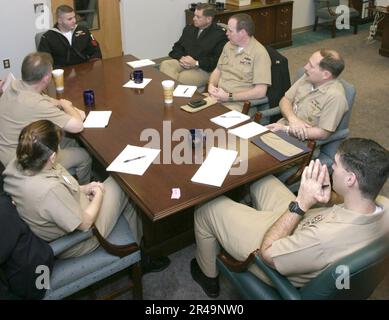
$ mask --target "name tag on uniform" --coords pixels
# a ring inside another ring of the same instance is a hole
[[[71,184],[71,183],[69,179],[65,176],[63,176],[63,178],[67,184],[68,183],[70,186]]]

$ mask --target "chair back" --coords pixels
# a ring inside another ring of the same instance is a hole
[[[302,299],[334,299],[338,300],[351,299],[367,299],[389,271],[389,239],[385,238],[376,240],[371,244],[340,260],[325,270],[316,278],[300,289]]]
[[[315,7],[315,11],[316,11],[322,8],[326,8],[328,7],[327,3],[329,3],[329,7],[335,7],[339,5],[340,4],[340,0],[330,0],[326,1],[318,0],[314,0]]]
[[[44,33],[46,33],[47,30],[44,30],[46,31],[40,32],[35,34],[35,40],[36,50],[38,50],[41,39]]]

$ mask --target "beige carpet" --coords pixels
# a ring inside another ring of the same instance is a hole
[[[337,38],[316,42],[312,44],[294,48],[282,50],[282,53],[288,58],[291,77],[293,79],[295,72],[299,67],[304,66],[312,53],[321,48],[328,48],[337,50],[344,58],[346,63],[346,67],[341,76],[356,87],[356,98],[352,113],[350,124],[350,136],[355,137],[364,137],[373,139],[389,150],[389,58],[381,56],[377,53],[381,44],[378,40],[370,44],[367,40],[367,30],[362,30],[356,35],[351,33]],[[382,190],[382,194],[389,197],[389,182],[387,182]]]

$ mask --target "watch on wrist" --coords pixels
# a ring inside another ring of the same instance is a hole
[[[228,94],[228,101],[232,102],[233,100],[233,95],[230,91]]]
[[[301,216],[304,216],[305,212],[305,211],[301,209],[298,203],[299,202],[293,201],[291,203],[290,201],[289,208],[288,206],[289,211],[297,214]]]

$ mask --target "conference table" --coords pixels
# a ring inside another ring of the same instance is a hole
[[[95,90],[95,106],[92,110],[113,110],[107,128],[88,128],[78,135],[81,142],[93,157],[105,168],[116,158],[128,144],[143,147],[153,140],[154,146],[161,149],[159,163],[152,163],[142,176],[114,172],[110,173],[140,210],[142,216],[145,250],[151,254],[168,254],[193,243],[193,212],[195,206],[277,171],[290,164],[303,161],[307,156],[306,154],[281,162],[251,143],[247,142],[247,152],[240,152],[234,168],[247,165],[247,170],[244,174],[234,175],[228,174],[221,187],[191,182],[191,179],[201,165],[194,154],[191,163],[175,163],[172,153],[179,144],[186,143],[184,138],[171,137],[175,130],[191,128],[221,130],[227,136],[226,130],[208,120],[230,110],[219,103],[195,113],[186,112],[179,107],[188,103],[189,98],[175,98],[171,105],[164,104],[161,81],[170,78],[163,74],[154,66],[143,67],[144,77],[153,79],[144,89],[133,89],[122,87],[130,78],[130,73],[134,70],[125,63],[138,59],[134,56],[126,55],[124,56],[72,66],[65,68],[65,90],[61,95],[56,94],[53,84],[49,89],[49,95],[71,100],[75,106],[85,110],[83,103],[83,91],[87,89]],[[181,194],[180,199],[172,199],[172,188],[180,188]],[[237,150],[240,151],[240,143],[245,143],[238,139]],[[214,146],[220,146],[220,141],[216,140]],[[201,97],[197,91],[193,97]],[[154,138],[159,135],[159,140]]]

